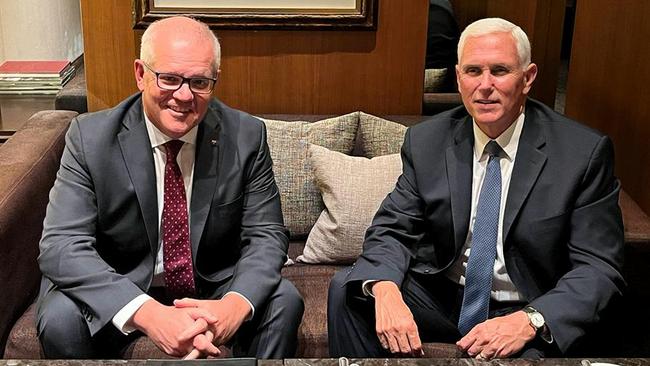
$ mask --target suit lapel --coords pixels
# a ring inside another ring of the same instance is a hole
[[[137,197],[151,248],[153,253],[157,253],[158,241],[158,212],[156,192],[155,170],[151,145],[145,125],[141,101],[136,101],[133,106],[125,116],[123,123],[123,129],[118,134],[118,139],[124,160]]]
[[[508,235],[516,218],[533,187],[546,161],[547,157],[545,153],[540,149],[545,143],[545,138],[540,123],[535,116],[535,109],[528,108],[512,173],[507,199],[503,223],[503,237],[504,244],[507,243]]]
[[[196,258],[198,247],[211,205],[217,182],[221,151],[223,145],[220,141],[221,123],[221,114],[217,108],[210,107],[203,121],[200,123],[197,135],[192,195],[190,206],[190,226],[192,253],[194,258]]]
[[[458,122],[454,134],[454,144],[446,149],[446,160],[448,179],[450,192],[456,252],[463,246],[467,235],[470,214],[472,189],[472,170],[473,142],[472,119],[468,117],[463,120]]]

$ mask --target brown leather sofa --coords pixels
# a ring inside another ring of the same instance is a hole
[[[0,351],[4,349],[4,358],[21,359],[39,359],[42,355],[35,330],[33,302],[37,293],[40,275],[37,264],[38,246],[49,190],[54,180],[64,143],[64,135],[70,121],[77,113],[68,111],[44,111],[36,114],[7,142],[0,146],[0,295]],[[644,345],[650,345],[650,340],[645,330],[650,323],[650,316],[643,311],[633,312],[627,309],[645,308],[650,295],[650,286],[646,285],[647,271],[646,264],[650,258],[650,220],[624,191],[619,201],[623,210],[625,228],[627,265],[625,274],[630,286],[628,295],[622,311],[627,314],[640,314],[632,320],[638,332],[626,333],[623,338],[631,340],[624,349],[610,350],[617,355],[645,356],[650,352]],[[326,297],[330,278],[341,266],[331,265],[297,264],[283,269],[283,275],[293,281],[303,296],[305,303],[305,312],[300,330],[297,357],[314,358],[327,356]],[[160,358],[164,356],[151,342],[142,337],[123,354],[124,358]],[[427,344],[425,352],[428,357],[461,357],[454,345]],[[410,125],[426,118],[421,116],[390,116],[386,118]],[[290,257],[294,258],[303,251],[304,241],[292,241],[289,250]],[[274,118],[288,120],[297,119],[317,120],[321,116],[270,116]]]

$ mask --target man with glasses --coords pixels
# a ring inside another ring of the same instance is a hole
[[[191,358],[221,355],[218,346],[230,345],[235,355],[284,359],[295,352],[297,332],[303,310],[302,299],[293,285],[279,276],[288,244],[263,123],[248,114],[232,109],[211,96],[219,74],[220,44],[206,25],[186,17],[174,17],[153,23],[143,34],[140,59],[134,61],[135,80],[140,91],[111,109],[81,116],[71,123],[56,182],[50,195],[40,248],[39,265],[44,274],[38,304],[37,326],[44,353],[48,358],[83,358],[120,357],[128,345],[143,333],[168,355]]]

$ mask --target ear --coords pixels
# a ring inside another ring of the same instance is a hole
[[[138,59],[137,58],[134,62],[134,73],[137,86],[140,91],[144,91],[145,85],[144,75],[145,71],[146,71],[142,60]]]
[[[530,90],[535,79],[537,74],[538,69],[536,64],[532,63],[528,65],[528,66],[524,71],[524,86],[523,93],[527,95]]]
[[[460,82],[460,68],[458,64],[456,64],[455,67],[456,79],[458,88],[460,88],[461,83]]]

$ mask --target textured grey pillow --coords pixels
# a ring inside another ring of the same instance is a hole
[[[307,263],[328,263],[345,264],[354,262],[361,252],[365,233],[382,201],[393,188],[402,170],[401,160],[399,154],[386,155],[371,159],[349,156],[314,145],[309,146],[310,159],[315,179],[323,198],[325,207],[309,235],[302,255],[297,257],[297,261]]]
[[[273,169],[278,187],[280,191],[283,214],[285,224],[290,231],[292,238],[304,238],[307,234],[317,219],[324,206],[318,189],[313,181],[313,175],[307,157],[307,143],[314,143],[345,154],[350,154],[353,148],[358,126],[359,113],[356,112],[315,122],[291,121],[293,122],[262,119],[267,126],[267,140],[273,161]]]
[[[394,122],[368,114],[360,112],[359,123],[359,133],[361,140],[361,147],[363,156],[370,158],[385,155],[399,153],[403,142],[407,127],[401,124]]]

